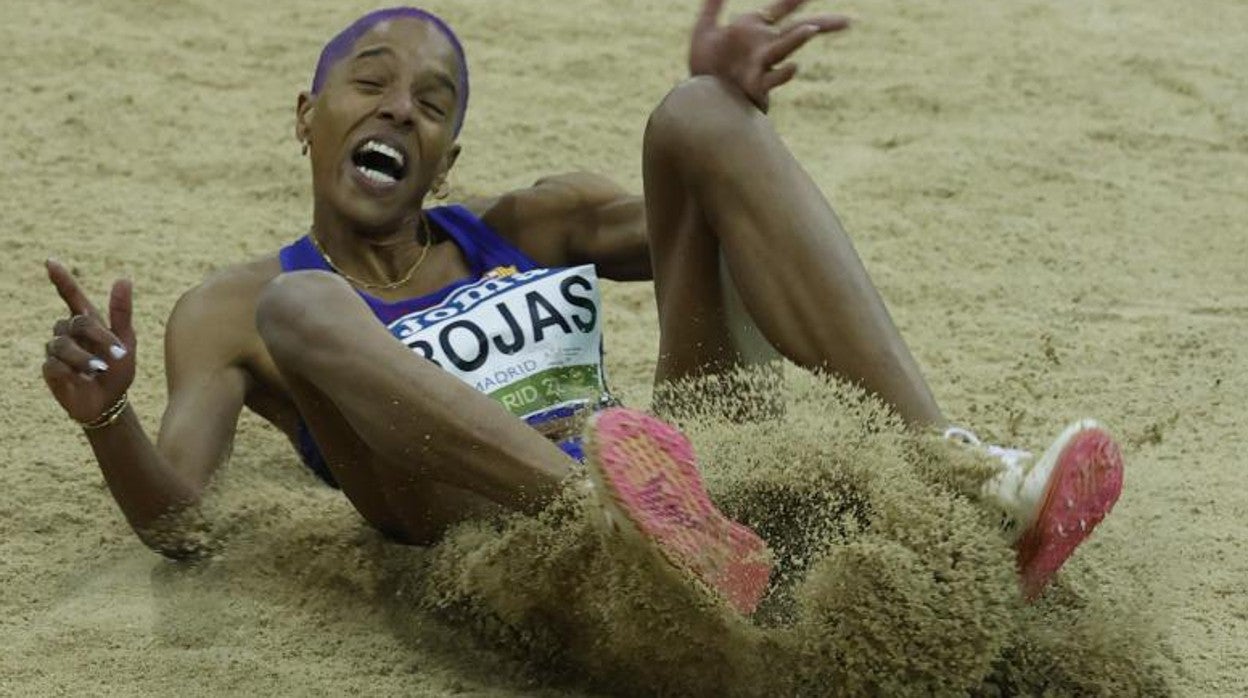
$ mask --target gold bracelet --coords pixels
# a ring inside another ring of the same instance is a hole
[[[111,406],[104,411],[100,416],[95,419],[88,422],[79,422],[80,426],[87,431],[91,431],[101,429],[109,426],[115,423],[121,416],[129,405],[127,393],[123,393],[121,397]]]

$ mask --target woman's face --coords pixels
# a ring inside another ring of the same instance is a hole
[[[328,205],[334,212],[365,231],[390,232],[414,218],[436,178],[448,171],[459,151],[453,140],[459,106],[459,59],[449,40],[431,24],[413,17],[380,23],[359,39],[349,54],[332,67],[318,95],[301,94],[298,107],[298,132],[310,145],[314,192],[318,207]]]

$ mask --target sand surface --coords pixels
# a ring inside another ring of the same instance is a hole
[[[1240,467],[1248,444],[1248,241],[1248,41],[1248,3],[1088,0],[920,4],[891,0],[842,6],[861,21],[853,31],[806,50],[801,78],[774,100],[777,127],[835,205],[948,414],[1000,442],[1038,447],[1070,418],[1096,414],[1121,436],[1130,471],[1121,505],[1074,560],[1050,610],[1057,617],[1082,603],[1108,617],[1102,645],[1139,646],[1124,667],[1161,677],[1139,689],[1202,696],[1248,694],[1248,495]],[[216,559],[192,566],[164,562],[136,541],[105,490],[86,443],[49,396],[38,373],[50,325],[64,313],[40,265],[51,254],[71,264],[97,298],[118,275],[135,279],[141,367],[131,396],[145,424],[154,431],[164,404],[160,336],[174,300],[211,270],[264,255],[301,234],[309,221],[309,177],[293,134],[293,107],[325,38],[372,5],[358,2],[7,0],[0,9],[1,220],[5,391],[0,400],[0,695],[74,695],[577,695],[618,685],[580,651],[552,663],[533,659],[541,643],[594,643],[589,630],[497,639],[497,633],[405,597],[423,588],[409,579],[463,569],[476,617],[495,612],[527,629],[541,625],[528,607],[501,608],[489,584],[507,586],[508,562],[489,532],[465,532],[446,550],[424,553],[384,543],[368,531],[340,495],[317,484],[274,430],[247,416],[210,515],[229,543]],[[497,193],[552,173],[586,168],[640,189],[640,138],[648,111],[681,75],[692,1],[452,2],[429,3],[459,29],[470,57],[474,88],[453,195]],[[649,285],[608,288],[608,367],[630,402],[646,404],[657,338]],[[865,594],[850,581],[806,591],[824,601]],[[983,621],[1019,613],[983,591]],[[617,642],[602,651],[626,667],[643,655]],[[852,408],[831,444],[857,444],[853,430]],[[1003,563],[988,552],[982,586],[998,582]],[[809,417],[823,398],[796,396],[797,413]],[[907,460],[881,445],[864,461]],[[643,677],[627,690],[682,686]],[[1118,602],[1130,607],[1131,623],[1112,625]],[[710,432],[698,437],[711,448],[734,437]],[[523,525],[508,539],[524,550]],[[847,544],[830,561],[854,559]]]

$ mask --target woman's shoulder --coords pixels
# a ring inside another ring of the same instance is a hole
[[[575,172],[541,178],[529,187],[514,190],[493,198],[483,198],[465,202],[465,206],[493,230],[543,266],[566,266],[568,262],[569,238],[586,233],[596,225],[595,213],[599,207],[622,196],[626,193],[608,178],[590,173]]]
[[[272,256],[221,268],[212,272],[201,282],[184,293],[177,301],[166,324],[165,337],[167,362],[173,362],[175,357],[195,356],[201,362],[238,365],[254,367],[263,350],[256,327],[255,318],[257,302],[264,287],[282,271],[276,254]]]
[[[518,239],[538,229],[549,230],[553,224],[575,225],[579,217],[605,203],[618,199],[627,194],[619,185],[604,176],[588,172],[572,172],[539,178],[533,185],[513,190],[498,196],[473,198],[462,205],[504,237]]]
[[[282,273],[282,269],[278,255],[272,254],[252,260],[223,267],[211,272],[199,286],[218,292],[228,292],[254,289],[258,293],[259,289]]]
[[[188,304],[198,305],[207,304],[215,306],[224,311],[232,307],[239,308],[241,312],[254,312],[254,305],[262,289],[283,271],[277,254],[273,254],[246,262],[228,266],[212,271],[197,285],[188,290],[179,301],[180,306]]]

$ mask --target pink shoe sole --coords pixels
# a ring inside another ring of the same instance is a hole
[[[1036,467],[1050,470],[1047,488],[1034,521],[1021,535],[1016,544],[1018,569],[1024,597],[1031,601],[1039,595],[1075,550],[1107,515],[1118,499],[1123,486],[1123,461],[1119,447],[1107,431],[1091,420],[1075,424],[1060,436]],[[1044,464],[1051,458],[1052,465]]]
[[[586,435],[587,464],[601,506],[612,525],[657,549],[670,564],[686,573],[742,614],[752,614],[766,591],[772,567],[771,554],[764,541],[750,529],[727,518],[712,503],[697,471],[692,444],[679,430],[647,414],[623,408],[611,408],[595,414],[588,425]]]

